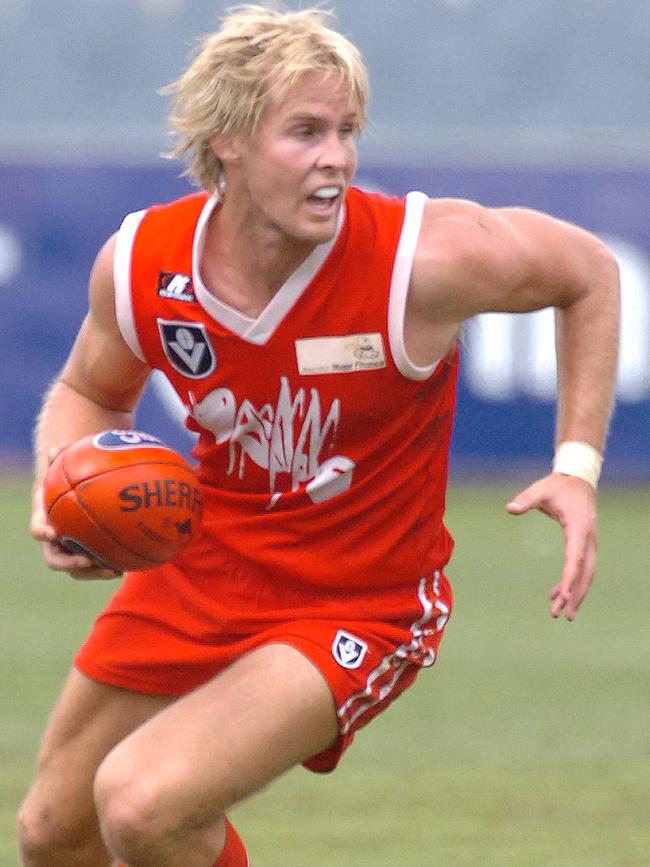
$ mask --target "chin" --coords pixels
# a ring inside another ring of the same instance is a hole
[[[328,243],[335,237],[336,226],[330,229],[325,229],[318,231],[313,232],[310,239],[313,243],[318,245]]]
[[[324,221],[319,224],[313,224],[306,226],[300,234],[301,240],[307,241],[316,244],[321,244],[326,243],[332,240],[336,233],[337,224],[337,220],[335,219]]]

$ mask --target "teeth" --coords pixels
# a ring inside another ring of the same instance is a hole
[[[340,189],[337,187],[329,186],[331,187],[323,187],[316,190],[312,195],[317,198],[326,199],[333,198],[339,195]]]

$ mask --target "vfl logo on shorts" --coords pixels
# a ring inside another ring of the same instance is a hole
[[[197,379],[207,377],[216,367],[216,357],[203,323],[191,323],[158,319],[158,324],[162,344],[166,357],[175,369],[186,376]]]
[[[339,629],[337,632],[332,645],[332,653],[337,662],[343,667],[349,669],[355,669],[360,666],[365,656],[368,649],[366,643],[354,636],[344,630]]]

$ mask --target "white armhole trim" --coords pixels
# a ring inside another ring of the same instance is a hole
[[[124,339],[134,354],[141,360],[146,362],[136,330],[131,293],[131,258],[134,239],[138,228],[146,212],[142,210],[130,214],[125,217],[117,233],[114,255],[113,268],[115,295],[115,308],[118,327]]]
[[[404,324],[407,298],[414,257],[419,237],[425,204],[428,199],[427,195],[418,191],[412,191],[407,194],[404,220],[396,253],[391,280],[388,311],[388,333],[391,352],[397,368],[407,378],[413,380],[424,380],[431,375],[439,363],[439,359],[432,364],[424,366],[414,364],[407,355],[404,340]]]

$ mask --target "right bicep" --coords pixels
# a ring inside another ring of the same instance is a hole
[[[113,258],[116,236],[112,236],[101,249],[94,263],[89,282],[89,308],[64,367],[60,378],[66,385],[103,407],[121,411],[129,411],[133,409],[141,393],[150,371],[149,367],[133,354],[119,330],[115,309],[115,291],[113,277]]]

